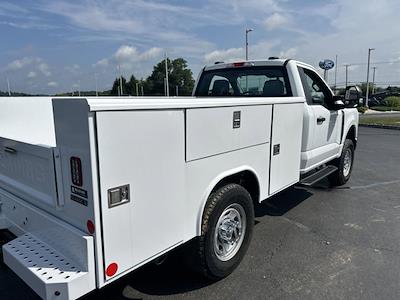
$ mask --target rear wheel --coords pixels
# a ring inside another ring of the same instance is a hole
[[[338,171],[329,176],[329,180],[331,184],[335,186],[339,186],[345,184],[349,179],[351,175],[354,159],[354,145],[352,140],[346,138],[343,148],[341,156],[335,160],[333,164],[338,167]]]
[[[202,223],[202,234],[194,243],[194,254],[192,263],[195,268],[207,277],[213,279],[220,279],[230,274],[239,265],[247,250],[252,236],[254,221],[254,210],[251,197],[247,190],[237,184],[228,184],[211,194],[207,202],[203,216]]]

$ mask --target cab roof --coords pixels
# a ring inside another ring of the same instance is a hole
[[[311,68],[314,68],[310,65],[305,63],[290,59],[270,58],[271,59],[255,60],[246,60],[230,62],[217,62],[211,65],[206,65],[202,71],[216,70],[228,68],[242,67],[246,67],[269,66],[283,66],[288,63],[292,63],[297,64]]]

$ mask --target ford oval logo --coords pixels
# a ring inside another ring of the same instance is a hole
[[[329,70],[333,68],[335,64],[334,63],[332,60],[326,59],[324,60],[319,62],[319,67],[324,70]]]
[[[335,65],[336,64],[332,61],[334,60],[326,59],[319,62],[319,67],[324,70],[328,70],[332,69]]]

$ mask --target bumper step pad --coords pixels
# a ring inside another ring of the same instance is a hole
[[[80,289],[85,286],[86,281],[89,273],[82,270],[72,261],[45,243],[39,240],[34,236],[30,234],[25,234],[3,245],[3,250],[4,262],[18,275],[41,297],[45,299],[70,299],[77,295],[75,289]]]

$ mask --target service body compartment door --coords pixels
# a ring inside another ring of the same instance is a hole
[[[186,161],[191,161],[222,154],[262,144],[269,142],[270,137],[272,105],[259,105],[255,106],[246,106],[188,109],[186,119],[186,139],[187,143],[186,156]]]
[[[57,190],[55,172],[55,166],[53,152],[53,148],[48,146],[38,146],[11,140],[0,137],[0,187],[36,205],[46,209],[56,206],[57,194]]]
[[[118,274],[145,261],[166,250],[182,242],[184,229],[184,163],[184,110],[151,110],[149,111],[124,111],[96,112],[97,127],[99,174],[101,197],[104,257],[105,268],[112,263],[118,263]],[[117,189],[122,186],[124,201],[120,204],[116,203],[120,195]]]
[[[270,182],[269,193],[270,195],[278,192],[298,182],[299,181],[300,171],[301,144],[302,140],[303,103],[294,103],[292,104],[275,104],[273,110],[272,138],[271,143],[271,149],[270,153],[271,157],[270,170]]]

